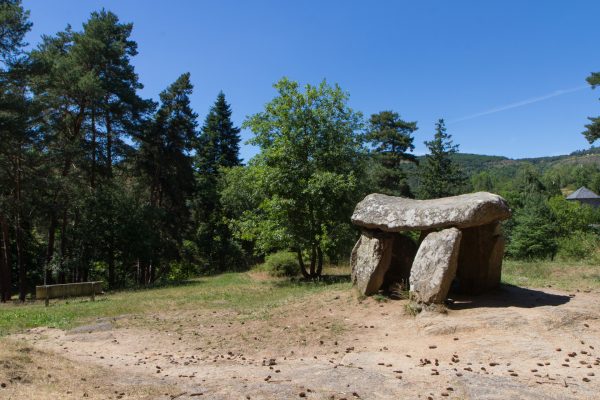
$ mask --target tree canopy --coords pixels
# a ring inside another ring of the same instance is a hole
[[[338,85],[330,86],[324,81],[315,86],[308,84],[302,90],[297,82],[284,78],[274,85],[279,95],[266,104],[264,111],[251,116],[245,121],[244,126],[252,130],[255,136],[250,142],[258,146],[261,152],[249,167],[258,169],[258,182],[264,197],[256,213],[247,216],[252,220],[245,225],[254,227],[255,239],[262,250],[291,248],[297,252],[302,272],[305,277],[316,277],[321,275],[323,263],[323,253],[334,249],[344,238],[343,234],[356,201],[360,167],[363,155],[361,129],[363,125],[361,115],[347,106],[348,96]],[[305,252],[311,262],[308,270],[304,265],[303,258]]]
[[[452,160],[451,156],[458,152],[458,145],[453,144],[451,135],[446,132],[444,120],[440,118],[435,126],[435,134],[433,139],[424,143],[430,151],[423,163],[420,175],[420,197],[426,199],[437,198],[459,194],[464,188],[466,182],[466,178],[458,165]]]
[[[366,140],[374,147],[374,153],[382,168],[377,172],[376,181],[378,186],[377,191],[385,194],[412,197],[412,193],[408,184],[405,173],[402,168],[403,164],[409,162],[419,164],[416,156],[410,153],[414,148],[412,135],[417,129],[417,122],[407,122],[401,119],[398,113],[391,111],[384,111],[371,115],[366,136]]]

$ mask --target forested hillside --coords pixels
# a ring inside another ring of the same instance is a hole
[[[133,64],[139,48],[132,38],[133,24],[106,10],[93,12],[83,25],[44,36],[27,51],[23,39],[32,24],[20,0],[0,1],[0,174],[0,299],[7,302],[15,293],[23,302],[37,284],[104,280],[110,288],[146,285],[222,271],[248,269],[273,253],[289,274],[301,274],[306,279],[320,279],[324,264],[346,262],[358,232],[349,222],[355,204],[370,192],[427,199],[483,190],[501,193],[514,209],[514,218],[505,225],[510,258],[598,257],[599,238],[593,227],[600,223],[600,211],[565,201],[563,192],[585,186],[600,193],[600,150],[595,148],[566,156],[516,160],[503,157],[461,154],[442,118],[433,127],[406,120],[396,111],[384,110],[367,117],[349,106],[350,93],[325,81],[303,85],[284,77],[274,84],[276,95],[258,112],[245,118],[242,128],[231,122],[236,104],[230,105],[224,92],[209,94],[217,99],[209,110],[193,110],[190,99],[196,78],[185,71],[155,99],[141,97],[142,81]],[[241,128],[249,130],[260,153],[243,165],[239,153]],[[418,129],[429,137],[427,156],[415,157],[413,133]]]

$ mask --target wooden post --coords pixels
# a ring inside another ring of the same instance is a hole
[[[47,285],[45,285],[45,306],[48,307],[49,305],[49,290]]]
[[[91,296],[91,301],[95,302],[95,285],[96,285],[94,281],[92,284],[91,282],[92,287]]]

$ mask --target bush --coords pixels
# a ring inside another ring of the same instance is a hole
[[[507,254],[512,257],[518,259],[528,259],[532,260],[536,259],[553,258],[557,250],[556,238],[558,234],[555,224],[555,218],[544,198],[540,195],[533,195],[525,199],[523,207],[516,210],[513,220],[513,226],[510,233],[509,243],[507,247]]]
[[[298,263],[297,255],[295,253],[284,251],[280,251],[267,256],[265,260],[264,267],[271,275],[280,277],[285,276],[290,277],[298,275],[300,272],[300,267]]]
[[[594,233],[578,231],[567,237],[562,237],[558,239],[558,257],[562,259],[575,260],[581,260],[590,258],[597,254],[600,247],[600,238]]]

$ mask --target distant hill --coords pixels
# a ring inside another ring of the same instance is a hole
[[[495,156],[465,153],[458,153],[452,156],[455,161],[460,164],[463,169],[468,176],[473,175],[485,170],[494,170],[497,175],[508,177],[514,177],[519,169],[527,164],[535,166],[542,172],[549,168],[564,165],[579,165],[594,164],[600,166],[600,147],[593,147],[586,150],[579,150],[566,155],[513,159],[502,156]],[[417,167],[411,164],[407,166],[407,172],[409,183],[412,187],[416,187],[417,181]],[[420,162],[424,161],[426,156],[416,157]]]
[[[537,167],[542,171],[553,166],[564,164],[595,164],[600,166],[600,147],[593,147],[586,150],[581,150],[573,152],[567,155],[551,156],[531,158],[512,159],[501,156],[493,156],[463,153],[455,154],[453,157],[463,168],[465,172],[469,175],[492,168],[511,168],[518,167],[524,164],[531,164]]]

